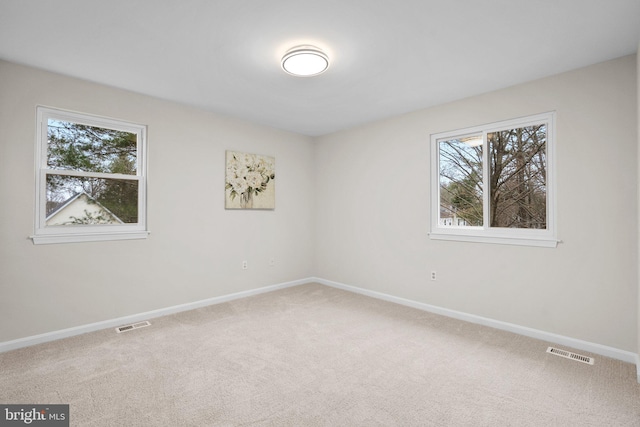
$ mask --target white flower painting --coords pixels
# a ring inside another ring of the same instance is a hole
[[[275,161],[273,157],[230,151],[226,151],[226,158],[225,209],[275,209]]]

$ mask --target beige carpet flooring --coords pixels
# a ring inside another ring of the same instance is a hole
[[[0,403],[70,403],[71,425],[86,426],[633,426],[640,426],[640,386],[636,381],[634,365],[577,351],[597,358],[593,366],[545,353],[548,343],[315,284],[308,284],[151,320],[152,326],[120,334],[110,329],[0,354]]]

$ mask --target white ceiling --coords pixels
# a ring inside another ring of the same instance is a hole
[[[311,136],[320,135],[596,63],[637,52],[640,35],[640,0],[204,0],[0,0],[0,58],[203,108],[223,114]],[[288,48],[300,44],[313,44],[327,51],[332,61],[329,71],[311,79],[290,76],[280,69],[280,58]]]

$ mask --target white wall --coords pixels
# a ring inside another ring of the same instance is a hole
[[[144,96],[0,61],[0,342],[313,276],[625,350],[640,352],[640,325],[638,321],[638,176],[637,58],[631,56],[315,139],[267,128]],[[478,244],[429,240],[429,134],[553,110],[557,111],[558,230],[562,243],[555,249]],[[39,104],[144,123],[149,126],[149,227],[152,233],[148,240],[35,246],[27,237],[33,233],[35,106]],[[224,211],[224,151],[228,149],[267,154],[276,157],[276,211]],[[427,278],[431,269],[439,273],[436,283]],[[242,259],[249,260],[249,271],[240,270]],[[271,256],[277,259],[276,267],[267,266]]]
[[[638,246],[640,249],[640,41],[636,56],[637,64],[636,68],[637,74],[637,127],[638,149],[638,163],[637,167],[638,179],[638,218],[639,230],[638,238],[639,236]],[[639,274],[638,277],[638,308],[637,319],[638,323],[637,330],[637,354],[638,352],[637,361],[637,378],[640,383],[640,259],[639,257],[637,264]],[[637,255],[640,257],[640,253]]]
[[[633,352],[637,351],[638,280],[637,275],[637,172],[636,56],[629,56],[567,73],[318,138],[315,149],[317,190],[316,235],[316,275],[328,280]],[[557,111],[556,159],[559,238],[564,241],[556,249],[429,240],[429,135],[436,133],[549,111]],[[437,271],[437,282],[428,279],[431,269]]]
[[[313,215],[313,147],[311,138],[259,126],[136,94],[0,61],[0,342],[162,308],[312,276],[314,244]],[[52,245],[34,245],[27,237],[33,234],[34,186],[35,110],[37,104],[111,117],[148,125],[149,163],[148,200],[148,223],[151,234],[147,240]],[[276,209],[272,211],[224,211],[224,178],[226,149],[269,155],[276,158]],[[241,261],[249,261],[249,270],[241,270]],[[275,256],[277,266],[269,267],[268,260]]]

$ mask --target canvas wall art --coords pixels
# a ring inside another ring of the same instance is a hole
[[[225,209],[275,209],[275,157],[231,151],[226,151]]]

